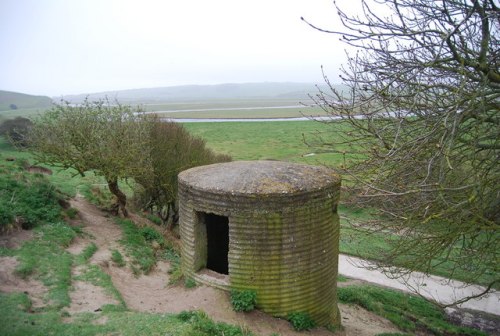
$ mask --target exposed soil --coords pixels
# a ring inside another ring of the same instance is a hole
[[[305,335],[318,336],[332,335],[333,334],[322,328],[307,332],[295,332],[287,321],[272,317],[259,311],[247,313],[237,313],[232,310],[228,293],[214,288],[201,285],[189,290],[182,285],[169,286],[169,262],[159,262],[154,270],[147,275],[136,277],[128,267],[117,267],[111,261],[111,250],[116,249],[125,254],[119,242],[121,238],[121,229],[107,214],[101,211],[81,197],[76,197],[70,204],[79,211],[79,218],[73,224],[82,226],[86,236],[76,238],[67,251],[76,255],[92,242],[99,248],[89,262],[98,265],[111,276],[114,285],[121,294],[129,309],[142,312],[161,313],[176,313],[186,310],[203,310],[214,320],[241,326],[245,326],[257,335],[268,335],[275,333],[285,336]],[[384,333],[398,332],[397,328],[389,321],[359,307],[340,304],[340,308],[344,330],[337,332],[337,335],[368,336]],[[116,299],[99,287],[80,281],[72,281],[71,306],[66,310],[71,314],[83,312],[98,312],[104,304],[117,304]],[[36,305],[43,305],[42,298],[47,289],[39,282],[32,280],[23,280],[14,275],[14,270],[17,264],[16,258],[4,257],[0,259],[0,291],[6,292],[21,291],[28,292]],[[15,246],[26,237],[22,233],[21,238],[15,235],[5,238],[2,244],[9,247]],[[82,272],[80,265],[72,270],[74,277]]]
[[[16,275],[15,272],[18,262],[15,257],[0,257],[0,292],[10,293],[17,292],[23,292],[28,295],[32,302],[32,309],[36,309],[45,305],[43,298],[47,292],[47,288],[39,281],[32,279],[24,279]]]

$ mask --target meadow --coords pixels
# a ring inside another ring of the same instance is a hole
[[[228,122],[205,122],[183,123],[184,127],[193,134],[204,139],[209,147],[217,152],[230,155],[236,160],[280,160],[317,165],[325,165],[335,170],[352,158],[342,153],[345,147],[333,148],[320,145],[321,141],[327,141],[336,137],[337,133],[343,125],[338,122],[321,122],[309,120],[305,121]],[[194,117],[196,113],[202,114],[209,113],[213,118],[236,117],[228,108],[245,108],[236,112],[255,118],[260,117],[262,113],[273,113],[281,109],[256,110],[252,108],[265,106],[272,107],[299,105],[298,101],[287,99],[235,99],[227,100],[164,102],[146,105],[150,111],[171,110],[184,110],[205,109],[211,111],[199,112],[174,112],[185,117]],[[351,224],[373,219],[373,214],[369,211],[341,206],[342,232],[340,246],[341,252],[369,259],[381,259],[383,254],[373,252],[388,250],[388,241],[397,238],[386,234],[367,234],[356,231]],[[49,166],[54,173],[48,178],[69,197],[79,192],[90,198],[95,197],[91,190],[100,189],[102,195],[106,198],[106,186],[102,178],[89,173],[85,177],[77,176],[74,171],[64,171]],[[31,154],[15,151],[0,139],[0,151],[6,155],[27,159]],[[450,265],[443,263],[441,268],[437,270],[437,275],[446,276]],[[480,280],[480,284],[487,284],[496,274],[487,274]],[[286,109],[289,113],[301,114],[302,107]],[[129,181],[125,181],[121,184],[130,196],[132,190],[128,185]],[[0,116],[10,113],[22,114],[22,110],[0,112]],[[458,280],[467,278],[459,272],[453,275]],[[343,176],[343,185],[349,185],[348,176]],[[24,116],[30,117],[36,113],[32,110]]]
[[[325,139],[335,135],[335,128],[328,124],[315,121],[273,121],[271,122],[208,122],[184,123],[184,125],[191,133],[204,139],[209,147],[218,152],[230,155],[236,160],[280,160],[318,165],[327,165],[335,167],[343,163],[343,155],[339,153],[326,152],[313,145],[321,137]]]
[[[55,171],[51,176],[27,173],[23,167],[34,162],[30,153],[17,151],[2,139],[0,143],[0,184],[10,185],[14,180],[18,181],[17,204],[25,198],[34,216],[46,222],[33,228],[34,238],[15,248],[0,247],[0,257],[15,258],[20,261],[14,272],[24,279],[34,278],[42,282],[47,288],[47,301],[44,307],[35,306],[27,292],[11,293],[0,293],[0,335],[84,335],[107,334],[136,335],[186,335],[213,336],[218,335],[249,336],[253,335],[246,327],[216,322],[200,311],[185,311],[179,314],[151,313],[138,312],[128,308],[122,296],[107,273],[91,262],[93,255],[100,249],[93,243],[89,243],[78,255],[68,253],[67,248],[75,240],[93,238],[80,226],[67,224],[66,219],[75,217],[74,208],[62,210],[53,198],[50,204],[44,200],[46,189],[34,189],[31,180],[43,182],[53,193],[57,190],[49,185],[56,185],[57,189],[69,192],[64,197],[72,196],[76,190],[90,187],[100,180],[97,176],[72,177],[71,172]],[[338,289],[339,302],[360,306],[388,319],[405,332],[429,331],[437,335],[486,335],[476,330],[459,327],[449,323],[443,310],[421,298],[391,290],[365,285],[345,285]],[[130,267],[136,276],[145,276],[159,260],[168,260],[173,266],[170,280],[174,279],[175,265],[179,263],[179,255],[162,235],[152,227],[138,228],[132,221],[115,219],[123,232],[122,237],[116,246],[127,254],[125,259],[118,250],[113,250],[111,261],[121,267]],[[71,304],[74,281],[86,282],[102,289],[115,298],[116,304],[105,304],[99,312],[69,313],[68,308]],[[343,226],[341,249],[354,252],[356,244]],[[367,214],[341,208],[353,218],[363,219]],[[382,244],[384,237],[363,237],[372,244]],[[186,280],[184,285],[187,290],[197,285]],[[82,271],[75,276],[72,270],[76,266]],[[4,195],[11,201],[13,195]],[[339,281],[347,281],[342,276]]]
[[[319,138],[327,140],[335,136],[341,124],[310,121],[272,121],[267,122],[207,122],[187,123],[183,124],[192,134],[202,137],[210,148],[218,152],[231,155],[235,160],[257,160],[262,159],[291,161],[316,165],[326,165],[335,169],[344,163],[345,157],[340,152],[345,148],[334,148],[334,152],[315,144]],[[34,315],[30,313],[30,305],[25,294],[0,295],[0,300],[4,303],[2,312],[6,332],[22,331],[26,333],[41,334],[50,331],[56,334],[76,333],[90,334],[123,331],[127,334],[137,334],[149,328],[152,333],[170,331],[177,335],[190,334],[194,325],[203,325],[213,330],[215,322],[190,312],[183,315],[165,315],[136,313],[128,311],[125,307],[110,307],[105,313],[109,321],[104,326],[94,324],[97,315],[79,315],[70,323],[61,323],[61,316],[65,316],[63,306],[67,305],[67,294],[69,289],[64,289],[60,305]],[[416,313],[393,314],[394,306],[407,313],[416,304],[401,300],[398,293],[370,287],[339,289],[339,297],[342,302],[348,302],[360,305],[390,319],[403,330],[411,332],[417,329],[437,330],[437,335],[445,331],[434,325],[411,325],[412,321],[424,321],[431,320],[444,325],[446,317],[441,312],[435,313],[432,304]],[[369,211],[350,208],[340,205],[339,210],[341,217],[341,232],[340,249],[342,253],[360,256],[369,259],[376,259],[380,256],[373,251],[386,249],[388,240],[398,237],[385,234],[362,235],[353,228],[351,223],[371,219],[372,215]],[[78,192],[95,202],[93,189],[98,188],[105,194],[106,188],[103,179],[90,173],[84,177],[76,175],[74,171],[65,171],[52,167],[47,167],[54,173],[46,178],[67,196],[72,197]],[[215,118],[224,117],[232,111],[224,109],[234,107],[247,109],[238,111],[252,117],[260,117],[255,113],[281,113],[280,109],[258,110],[251,107],[262,107],[255,100],[241,101],[228,101],[195,103],[159,104],[154,109],[215,109],[209,113]],[[0,138],[0,160],[3,165],[20,168],[27,165],[36,164],[31,153],[15,150],[4,139]],[[37,109],[20,110],[0,112],[0,117],[25,116],[31,117],[41,111]],[[15,251],[0,251],[4,255],[21,255],[26,252],[28,257],[30,244]],[[283,101],[279,100],[274,102],[266,101],[266,106],[285,106]],[[287,108],[287,113],[301,113],[299,108]],[[207,113],[205,112],[174,112],[188,118],[187,113]],[[68,269],[63,267],[61,278],[67,277]],[[478,334],[482,333],[468,330],[467,334]],[[220,326],[220,328],[230,330],[231,326]],[[8,158],[15,158],[11,163],[4,160]],[[43,242],[35,242],[33,246],[36,247]],[[432,313],[433,317],[425,317],[427,313]],[[455,329],[451,334],[463,332]],[[130,324],[124,324],[123,320],[129,320]],[[52,248],[63,250],[65,246],[59,247]],[[234,328],[234,335],[240,334]],[[61,234],[69,230],[65,227]],[[48,253],[47,261],[52,257]],[[184,315],[189,315],[186,321]],[[147,250],[146,246],[140,250]]]

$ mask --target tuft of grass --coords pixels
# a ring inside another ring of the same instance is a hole
[[[112,250],[111,259],[115,264],[116,266],[121,267],[125,266],[126,264],[126,263],[121,253],[117,250]]]
[[[357,304],[389,320],[402,330],[408,332],[414,332],[420,330],[428,331],[437,335],[455,335],[486,336],[483,332],[469,328],[456,326],[448,322],[445,313],[441,308],[422,298],[396,291],[372,286],[351,286],[338,288],[338,297],[340,302]]]
[[[253,335],[246,327],[239,327],[220,322],[215,322],[208,317],[205,313],[201,311],[189,312],[183,311],[176,316],[181,321],[190,325],[191,329],[180,335],[185,336],[197,335],[198,336],[251,336]]]
[[[162,235],[158,231],[151,227],[147,226],[142,228],[141,227],[140,232],[141,234],[147,242],[151,242],[155,241],[161,245],[165,245],[165,240]]]
[[[170,268],[168,272],[170,276],[169,284],[174,285],[178,283],[183,276],[181,266],[181,259],[179,253],[176,251],[171,247],[168,247],[163,254],[163,258],[169,261],[170,263]]]
[[[195,280],[191,278],[187,278],[184,283],[185,287],[189,289],[193,288],[197,286],[197,284]]]
[[[146,217],[148,219],[152,222],[157,225],[162,225],[162,221],[161,218],[155,215],[151,214],[147,214]]]
[[[65,212],[66,216],[70,219],[74,219],[76,218],[78,214],[78,210],[74,208],[70,207],[72,208],[68,208]]]
[[[117,307],[114,309],[122,310],[126,310],[126,304],[124,300],[119,291],[115,288],[113,284],[110,276],[106,273],[97,265],[89,264],[83,273],[75,277],[74,279],[88,282],[96,286],[99,286],[105,289],[106,292],[114,297],[121,304]]]
[[[142,229],[139,229],[132,220],[120,219],[116,219],[116,222],[122,227],[123,233],[123,237],[121,241],[130,257],[132,263],[131,267],[135,274],[143,273],[145,274],[149,273],[156,263],[156,254],[154,250],[148,242],[143,233]],[[150,233],[149,229],[147,232]]]
[[[95,253],[98,249],[96,245],[93,242],[88,245],[85,248],[78,257],[79,263],[82,264],[88,261]]]

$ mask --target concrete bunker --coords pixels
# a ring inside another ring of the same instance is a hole
[[[339,225],[337,207],[340,189],[340,177],[327,168],[279,161],[237,161],[192,168],[179,174],[180,231],[182,243],[181,259],[183,273],[199,282],[223,289],[248,289],[256,291],[258,308],[274,316],[284,316],[293,312],[307,312],[319,325],[340,324],[336,295],[337,290]]]

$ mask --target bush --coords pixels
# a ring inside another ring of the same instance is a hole
[[[148,150],[146,154],[147,158],[146,163],[141,168],[136,170],[133,177],[138,184],[134,191],[134,200],[137,206],[156,214],[160,217],[163,224],[176,224],[178,211],[176,202],[177,194],[177,176],[183,170],[194,167],[218,162],[231,161],[230,157],[226,155],[218,155],[205,146],[205,141],[200,138],[192,136],[183,126],[178,123],[162,121],[156,117],[151,117],[145,120],[150,123]]]
[[[293,313],[289,313],[287,316],[287,320],[291,323],[293,327],[296,331],[300,331],[309,330],[317,326],[316,325],[316,324],[309,314],[304,312],[297,312]]]
[[[27,147],[28,143],[28,135],[31,128],[32,124],[31,120],[21,117],[17,117],[17,118],[4,121],[0,126],[0,134],[6,137],[10,141],[16,145],[23,147]]]
[[[252,310],[255,308],[257,296],[256,292],[252,290],[231,290],[231,303],[233,307],[234,311],[241,312],[247,312]]]

